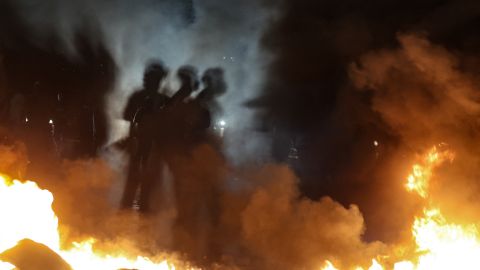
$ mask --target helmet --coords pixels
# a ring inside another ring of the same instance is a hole
[[[162,63],[158,61],[156,61],[150,63],[145,70],[144,75],[143,82],[144,80],[144,85],[147,86],[151,84],[156,85],[168,74],[168,71]]]
[[[192,66],[183,66],[179,68],[177,72],[177,76],[179,77],[183,84],[190,84],[192,88],[193,92],[199,88],[198,72],[196,68]]]
[[[224,79],[224,71],[223,69],[219,67],[214,67],[216,68],[210,68],[205,71],[202,77],[202,81],[204,85],[204,86],[208,88],[212,95],[217,96],[219,96],[227,92],[227,87],[226,83]]]

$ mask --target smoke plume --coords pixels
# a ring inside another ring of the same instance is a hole
[[[265,181],[264,185],[259,187],[254,190],[245,209],[242,213],[242,221],[243,235],[248,246],[252,252],[261,258],[263,264],[262,268],[270,269],[287,268],[291,269],[302,268],[312,269],[320,267],[326,259],[333,260],[343,269],[360,265],[368,265],[371,257],[378,255],[386,247],[379,243],[365,243],[362,239],[365,227],[362,215],[356,205],[350,205],[347,209],[327,196],[318,201],[314,201],[300,196],[297,186],[296,178],[288,168],[276,166],[267,166],[255,174],[259,181]]]
[[[283,1],[280,6],[270,1],[136,1],[49,1],[41,3],[23,0],[11,4],[23,20],[16,28],[23,37],[6,30],[2,31],[2,41],[27,43],[32,55],[47,50],[61,66],[84,59],[83,70],[91,70],[89,63],[105,62],[106,81],[115,80],[114,92],[103,91],[110,126],[109,142],[122,136],[124,122],[120,118],[126,99],[140,84],[145,63],[152,58],[161,59],[172,71],[184,64],[193,64],[201,70],[215,66],[225,68],[229,93],[223,99],[227,129],[226,158],[217,145],[200,144],[187,155],[173,154],[164,171],[163,179],[154,192],[154,215],[118,211],[118,202],[125,177],[125,157],[109,149],[101,156],[66,161],[52,159],[48,150],[44,175],[34,180],[55,194],[54,207],[59,217],[65,242],[91,236],[99,239],[99,249],[122,248],[150,254],[173,252],[200,265],[229,268],[286,269],[320,268],[327,259],[339,267],[370,264],[370,259],[385,253],[392,244],[408,240],[412,219],[423,204],[404,190],[404,182],[416,155],[442,142],[457,153],[455,161],[440,168],[432,186],[432,197],[447,214],[466,221],[478,220],[477,178],[480,100],[476,75],[478,42],[470,23],[476,11],[462,11],[462,21],[454,13],[461,5],[454,2],[421,4],[417,1],[387,2],[360,6],[349,0],[345,6],[325,1]],[[268,124],[280,157],[291,141],[298,139],[299,163],[292,166],[260,163],[266,153],[264,137],[252,131],[253,111],[242,106],[245,101],[259,95],[251,104]],[[22,178],[28,163],[23,145],[7,143],[1,150],[3,171]],[[178,83],[172,76],[162,88],[168,92],[175,91]],[[87,45],[80,49],[77,35],[79,28]],[[2,79],[0,87],[13,84]],[[88,72],[79,78],[91,79]],[[471,7],[470,0],[460,2]]]
[[[266,52],[260,48],[259,41],[265,28],[275,11],[273,3],[255,0],[228,2],[212,0],[204,1],[183,0],[179,1],[158,1],[144,0],[135,2],[120,0],[103,2],[93,1],[66,1],[50,0],[41,4],[35,1],[24,0],[12,2],[38,39],[34,42],[43,43],[48,36],[57,35],[61,41],[61,48],[73,56],[78,55],[74,42],[75,32],[87,25],[89,39],[105,44],[120,69],[115,91],[108,95],[107,110],[111,126],[110,133],[110,142],[125,135],[126,128],[121,116],[126,100],[131,93],[141,87],[142,76],[146,63],[152,59],[158,59],[164,62],[173,72],[182,65],[188,64],[196,66],[202,72],[211,67],[225,68],[228,85],[228,92],[222,99],[225,113],[224,118],[228,126],[229,133],[227,153],[238,161],[245,161],[260,154],[265,156],[267,149],[259,150],[263,144],[259,135],[249,135],[258,139],[239,142],[247,133],[252,134],[252,113],[242,106],[246,100],[255,96],[262,85],[264,74],[264,68],[269,58]],[[178,84],[173,75],[163,91],[170,93],[176,91]]]
[[[474,220],[477,216],[474,210],[479,205],[474,195],[478,190],[475,171],[479,161],[479,153],[476,147],[480,132],[478,119],[480,115],[479,90],[479,82],[473,70],[465,65],[465,61],[471,60],[461,53],[454,54],[443,47],[432,43],[424,35],[412,34],[398,34],[400,48],[395,50],[384,50],[367,54],[360,58],[357,64],[351,66],[350,72],[353,83],[361,89],[369,89],[373,92],[372,107],[401,139],[403,147],[416,151],[423,151],[433,145],[444,143],[457,154],[455,161],[439,172],[432,189],[432,196],[441,207],[460,220]],[[454,211],[460,206],[466,211]]]

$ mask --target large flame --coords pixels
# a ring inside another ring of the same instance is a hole
[[[422,198],[426,200],[426,206],[422,216],[416,217],[412,226],[412,234],[415,241],[417,257],[394,263],[393,270],[462,270],[479,269],[480,265],[480,236],[477,228],[474,224],[464,225],[450,222],[442,215],[441,210],[436,207],[429,198],[429,185],[435,169],[447,161],[453,161],[454,155],[451,151],[444,149],[447,147],[443,144],[438,146],[433,147],[421,158],[420,162],[413,165],[411,174],[407,177],[406,189],[417,194]],[[372,265],[367,270],[381,270],[386,268],[373,259]],[[335,266],[331,263],[328,260],[322,270],[336,270]],[[364,268],[359,267],[354,270],[359,270]]]
[[[21,182],[17,180],[11,180],[5,176],[0,176],[0,253],[16,245],[18,241],[27,238],[45,245],[58,254],[76,270],[103,269],[107,270],[122,269],[139,269],[143,270],[158,269],[179,269],[180,265],[175,265],[166,260],[157,261],[141,256],[134,257],[126,251],[117,251],[115,256],[100,253],[92,248],[96,239],[88,239],[79,243],[73,243],[73,248],[65,250],[60,247],[60,235],[58,229],[58,219],[52,208],[53,196],[49,191],[40,189],[33,181]],[[433,204],[429,196],[429,187],[436,168],[447,161],[452,161],[455,155],[444,146],[437,146],[432,148],[422,157],[420,161],[412,166],[412,172],[408,175],[406,186],[407,190],[415,193],[425,200],[426,206],[421,216],[416,217],[412,226],[412,234],[417,253],[413,257],[391,264],[394,270],[449,270],[456,269],[461,270],[478,269],[480,265],[480,239],[477,227],[472,224],[468,225],[458,224],[451,222],[443,216],[441,210]],[[387,270],[385,260],[389,256],[380,256],[372,259],[372,264],[367,268],[357,267],[352,270]],[[320,269],[325,270],[340,270],[330,261],[326,261]],[[13,265],[0,261],[0,270],[9,270],[16,269]],[[193,269],[182,265],[181,268]]]
[[[131,260],[132,254],[121,254],[127,251],[118,252],[116,256],[110,256],[106,254],[100,254],[92,249],[95,239],[89,239],[80,243],[73,243],[74,247],[68,250],[64,250],[60,248],[60,235],[58,229],[58,219],[52,208],[53,196],[49,191],[40,189],[35,182],[28,181],[23,183],[17,180],[11,180],[5,176],[0,176],[0,253],[15,246],[18,241],[27,238],[39,243],[43,244],[61,256],[74,270],[82,270],[103,269],[107,270],[122,269],[133,269],[150,270],[169,269],[173,270],[177,267],[166,260],[160,261],[153,261],[148,258],[139,256]],[[0,270],[7,270],[16,269],[13,265],[0,261]]]
[[[432,205],[432,201],[427,201],[428,205],[423,212],[423,216],[416,218],[412,227],[412,231],[417,247],[418,252],[422,254],[418,258],[416,266],[409,268],[419,270],[436,269],[440,270],[445,269],[477,269],[480,265],[480,244],[479,235],[476,226],[472,224],[466,225],[451,223],[442,215],[441,210]],[[422,164],[416,164],[411,175],[409,175],[408,180],[407,189],[415,192],[423,198],[428,199],[428,188],[434,168],[438,166],[447,160],[452,161],[454,157],[453,153],[447,150],[439,151],[437,147],[433,147],[426,155]]]
[[[47,246],[53,250],[59,250],[59,246],[60,240],[58,232],[58,220],[51,207],[53,201],[53,197],[51,193],[45,190],[41,190],[34,182],[28,182],[22,183],[17,180],[12,181],[4,176],[0,176],[0,215],[1,219],[0,226],[0,252],[12,247],[20,240],[27,238]]]

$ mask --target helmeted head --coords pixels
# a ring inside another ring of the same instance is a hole
[[[219,96],[227,92],[227,87],[226,83],[224,79],[224,71],[223,69],[219,67],[214,67],[216,68],[210,68],[205,71],[202,77],[202,81],[206,89],[207,89],[211,92],[210,94],[214,96]]]
[[[199,87],[198,72],[196,68],[192,66],[183,66],[178,69],[177,74],[177,75],[180,80],[182,84],[182,86],[187,86],[193,91],[191,92],[196,91]]]
[[[161,62],[151,62],[147,67],[144,73],[143,82],[144,89],[148,90],[149,91],[157,91],[161,81],[165,78],[168,73],[168,71]]]

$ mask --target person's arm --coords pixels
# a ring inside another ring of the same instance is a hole
[[[130,122],[134,119],[136,112],[138,108],[138,93],[134,93],[129,99],[126,107],[123,114],[123,119]]]
[[[190,95],[191,91],[190,91],[184,86],[182,86],[169,100],[167,105],[175,105],[181,102],[187,98]]]

